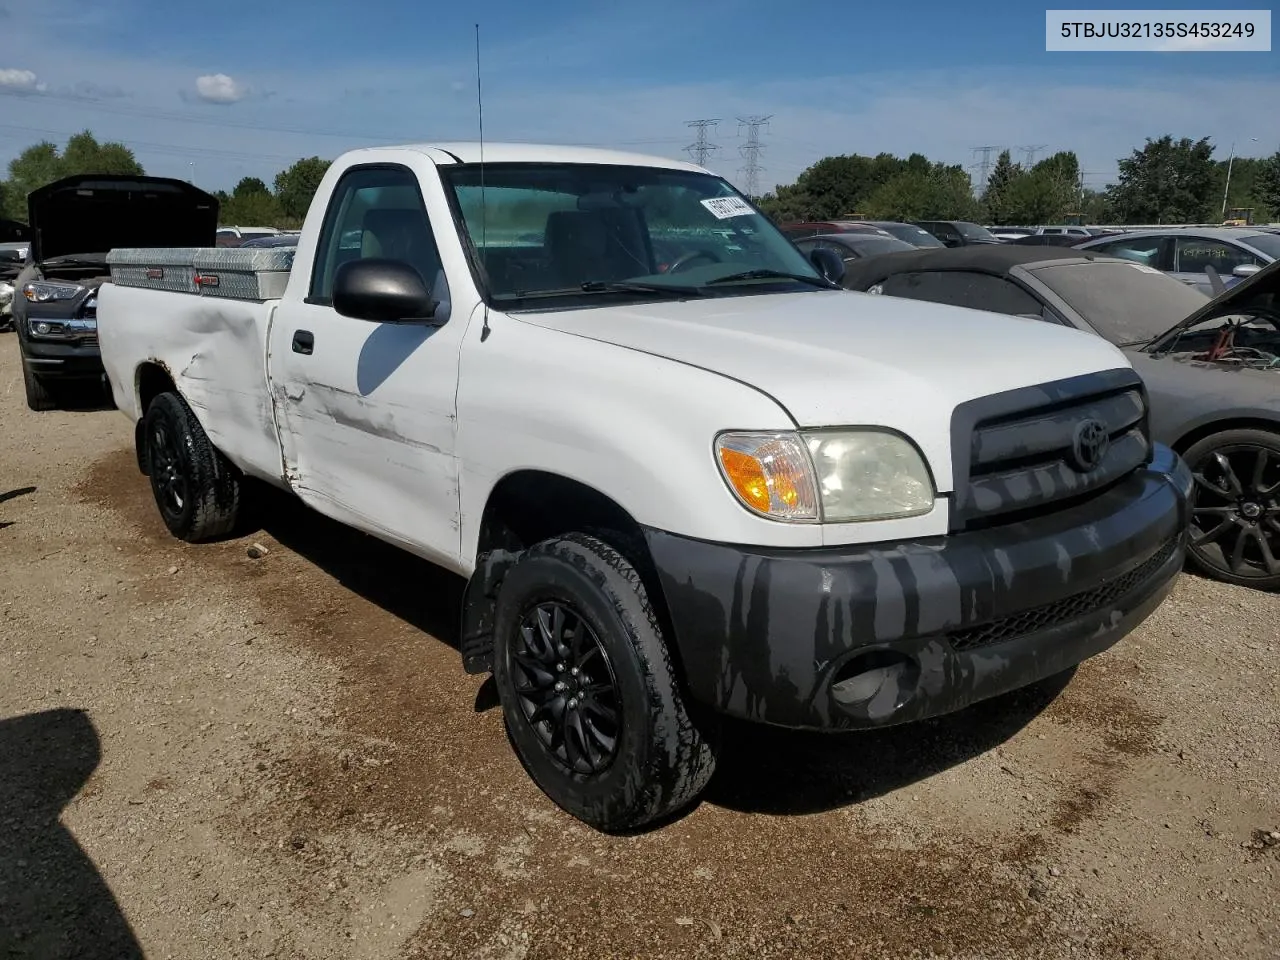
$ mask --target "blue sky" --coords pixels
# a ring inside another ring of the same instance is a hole
[[[475,138],[474,22],[480,22],[487,138],[600,144],[680,157],[693,138],[688,119],[721,118],[710,139],[721,147],[707,165],[742,186],[738,116],[772,115],[761,136],[762,187],[791,182],[810,162],[834,153],[920,152],[951,163],[975,164],[978,145],[1078,151],[1091,186],[1104,186],[1119,159],[1149,136],[1212,136],[1224,158],[1233,138],[1241,155],[1264,155],[1280,148],[1280,53],[1046,53],[1045,6],[1029,2],[788,4],[715,0],[592,5],[561,0],[480,0],[466,5],[409,0],[229,0],[199,6],[146,0],[0,0],[0,164],[42,137],[59,141],[81,128],[131,145],[150,173],[188,177],[209,188],[229,187],[245,174],[267,178],[301,155],[327,156],[372,143]],[[1076,7],[1230,9],[1247,4],[1208,4],[1083,4]]]

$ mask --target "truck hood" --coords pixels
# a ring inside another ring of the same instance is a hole
[[[65,255],[104,254],[116,247],[214,247],[219,213],[218,199],[182,180],[158,177],[87,174],[63,178],[28,194],[28,211],[31,234],[31,259],[38,263]]]
[[[816,291],[804,293],[750,295],[588,309],[518,314],[523,322],[652,354],[729,376],[765,392],[781,404],[800,427],[876,425],[898,429],[918,439],[949,432],[950,414],[958,404],[982,396],[1104,370],[1132,367],[1124,353],[1100,337],[1045,322],[925,302],[845,291]]]

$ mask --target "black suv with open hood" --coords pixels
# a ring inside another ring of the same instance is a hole
[[[96,304],[98,287],[109,277],[105,256],[115,247],[214,247],[220,206],[217,198],[182,180],[143,176],[84,174],[65,178],[31,192],[28,196],[30,247],[27,263],[15,282],[13,314],[20,345],[28,406],[37,411],[56,407],[53,388],[67,381],[100,380],[104,375],[97,340]]]

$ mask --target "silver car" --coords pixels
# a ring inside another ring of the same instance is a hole
[[[1280,235],[1255,228],[1217,228],[1210,227],[1142,230],[1075,244],[1076,249],[1134,261],[1156,268],[1202,290],[1207,296],[1216,294],[1209,267],[1230,287],[1280,258]]]

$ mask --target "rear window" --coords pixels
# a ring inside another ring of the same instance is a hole
[[[902,224],[893,225],[881,225],[883,229],[899,239],[919,248],[940,247],[946,246],[932,234],[918,226]]]
[[[1136,263],[1096,261],[1086,263],[1053,265],[1035,269],[1032,274],[1064,300],[1111,342],[1118,345],[1140,343],[1155,338],[1205,304],[1209,298],[1205,293],[1158,270]]]
[[[1273,260],[1280,259],[1280,234],[1260,233],[1243,237],[1242,240],[1250,246],[1263,253]]]

